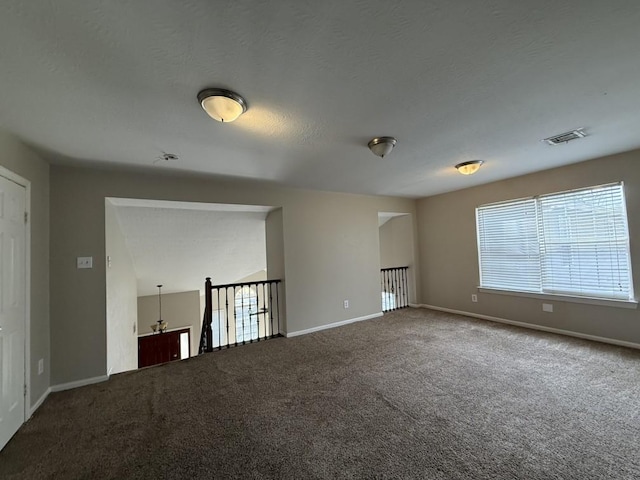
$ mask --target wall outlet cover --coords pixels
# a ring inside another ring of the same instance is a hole
[[[549,304],[543,303],[542,306],[542,310],[545,312],[553,312],[553,304]]]
[[[93,258],[91,257],[77,257],[77,268],[80,269],[91,269],[92,267],[92,262]]]
[[[344,300],[344,309],[348,309],[349,307],[349,300]]]

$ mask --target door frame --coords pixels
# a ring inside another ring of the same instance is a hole
[[[24,423],[28,420],[34,412],[31,409],[31,353],[30,349],[31,337],[31,182],[25,178],[0,165],[0,176],[5,178],[25,188],[25,208],[27,215],[27,221],[25,225],[25,326],[25,344],[24,353],[25,357],[24,362],[24,384],[26,387],[26,393],[24,397]]]

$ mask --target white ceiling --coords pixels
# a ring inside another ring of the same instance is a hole
[[[0,126],[48,152],[52,162],[86,161],[193,171],[272,180],[294,186],[363,193],[424,196],[640,147],[640,4],[637,0],[587,1],[442,0],[422,1],[357,0],[353,1],[282,0],[221,2],[206,0],[115,2],[96,0],[3,0],[0,4]],[[209,119],[196,102],[197,92],[206,87],[228,87],[247,97],[249,111],[234,123],[224,125]],[[396,136],[399,144],[384,160],[375,156],[365,147],[369,138],[381,135]],[[582,126],[590,136],[564,146],[546,146],[540,139]],[[457,174],[452,165],[472,158],[487,161],[478,174],[467,178]],[[163,151],[180,155],[179,161],[153,163]]]
[[[144,200],[108,199],[115,206],[117,217],[134,264],[137,280],[138,296],[157,294],[157,284],[163,284],[163,293],[203,290],[205,277],[211,277],[214,284],[227,284],[236,282],[266,268],[265,220],[269,207],[205,204],[191,204],[184,202],[152,202]]]

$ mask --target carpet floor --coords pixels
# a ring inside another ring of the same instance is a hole
[[[161,479],[262,478],[305,479],[348,478],[505,479],[640,479],[640,351],[607,345],[421,309],[403,309],[380,318],[290,339],[283,338],[208,354],[180,362],[112,376],[108,382],[52,394],[0,453],[0,479]]]

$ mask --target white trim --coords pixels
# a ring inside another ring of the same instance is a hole
[[[24,421],[28,420],[30,416],[31,394],[31,291],[31,221],[32,217],[31,206],[31,181],[0,165],[0,175],[17,184],[25,188],[25,208],[27,215],[27,222],[25,226],[25,353],[24,351],[25,359],[24,384],[27,386],[24,398]]]
[[[102,376],[94,377],[86,379],[70,382],[62,384],[54,385],[50,387],[51,392],[58,392],[76,388],[106,381],[110,378],[107,374]]]
[[[34,405],[29,408],[28,418],[30,418],[35,412],[43,403],[51,392],[51,388],[49,387],[38,400]]]
[[[636,309],[638,305],[637,300],[623,300],[605,299],[589,297],[583,297],[546,293],[524,292],[484,287],[478,286],[477,290],[482,293],[494,294],[512,296],[531,298],[536,298],[544,300],[559,301],[603,306],[630,309]]]
[[[418,304],[414,306],[418,308],[423,308],[450,313],[501,323],[537,330],[568,336],[584,339],[636,349],[640,349],[640,343],[631,342],[603,337],[566,330],[549,327],[523,322],[515,321],[497,317],[469,312],[424,304]]]
[[[363,316],[336,322],[307,329],[291,332],[285,332],[284,335],[288,338],[307,334],[315,332],[338,327],[357,322],[371,319],[376,318],[383,316],[383,312],[379,312],[374,314]]]

